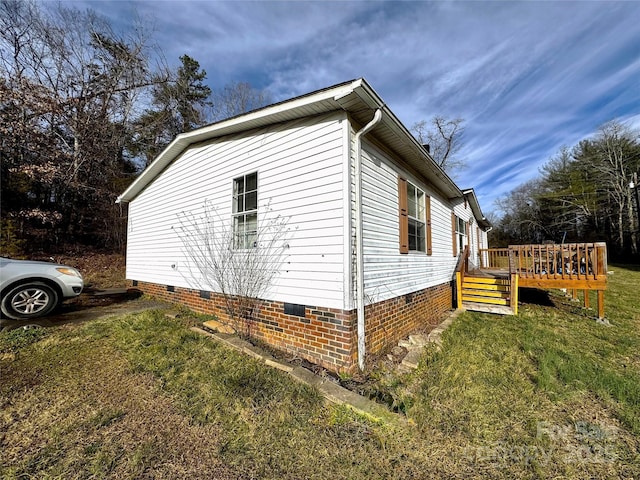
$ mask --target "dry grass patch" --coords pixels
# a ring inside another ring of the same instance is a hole
[[[640,476],[639,403],[640,307],[633,286],[640,284],[640,271],[619,268],[613,276],[607,296],[607,310],[612,327],[599,326],[582,308],[556,293],[549,300],[556,306],[522,305],[520,317],[500,317],[471,313],[462,314],[445,334],[442,351],[426,349],[419,369],[403,377],[388,371],[374,372],[380,398],[391,398],[415,426],[406,428],[371,421],[344,408],[324,404],[317,391],[293,381],[289,376],[187,330],[191,319],[167,319],[161,311],[150,311],[33,333],[26,331],[0,333],[0,450],[0,478],[264,478],[281,479],[576,478],[636,478]]]
[[[640,373],[637,362],[640,349],[640,304],[634,286],[640,284],[640,273],[636,269],[619,267],[611,278],[606,298],[610,327],[595,323],[593,311],[586,311],[559,292],[550,294],[549,305],[527,304],[521,306],[519,317],[501,317],[469,312],[461,316],[445,334],[443,351],[426,350],[418,372],[382,386],[391,389],[390,396],[403,397],[408,406],[407,413],[424,431],[437,430],[461,437],[471,448],[479,467],[489,464],[511,469],[517,465],[528,464],[530,470],[544,477],[583,478],[634,478],[640,475]]]
[[[7,478],[298,478],[425,478],[436,471],[440,477],[463,471],[472,474],[469,461],[459,456],[457,449],[438,445],[444,456],[438,456],[430,438],[420,438],[415,431],[374,423],[342,407],[327,406],[315,390],[294,381],[285,375],[189,331],[181,321],[167,319],[160,311],[102,320],[82,326],[48,330],[47,335],[22,345],[12,360],[3,361],[2,407],[0,448],[5,452],[0,463],[0,477]],[[6,348],[7,337],[0,337],[0,347]]]
[[[20,360],[4,366],[3,377],[11,380],[11,385],[3,384],[2,426],[3,478],[21,478],[25,475],[36,475],[40,478],[239,478],[236,474],[222,464],[214,454],[219,437],[214,426],[195,424],[176,407],[171,399],[158,388],[157,380],[147,373],[132,374],[126,360],[108,347],[80,341],[66,342],[51,338],[29,353],[44,366],[26,370]]]

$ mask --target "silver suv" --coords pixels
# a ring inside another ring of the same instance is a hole
[[[43,316],[49,313],[64,299],[79,296],[84,286],[82,277],[79,271],[71,267],[54,263],[23,260],[17,260],[0,257],[0,290],[1,298],[0,309],[3,315],[15,320],[27,320]]]

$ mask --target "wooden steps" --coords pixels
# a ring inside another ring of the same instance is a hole
[[[461,286],[461,294],[462,306],[468,310],[500,314],[504,315],[509,314],[513,315],[515,313],[511,307],[511,286],[509,278],[501,278],[481,277],[465,276]]]

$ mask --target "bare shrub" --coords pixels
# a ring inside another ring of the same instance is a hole
[[[224,299],[226,311],[235,323],[244,323],[246,336],[251,336],[251,328],[261,304],[278,274],[287,255],[289,227],[288,218],[278,215],[270,215],[269,205],[263,208],[254,230],[240,234],[236,233],[232,219],[221,216],[211,201],[205,201],[202,212],[182,212],[178,214],[179,226],[176,230],[183,244],[187,255],[191,262],[189,266],[192,276],[198,275],[197,280],[212,291],[221,293]]]

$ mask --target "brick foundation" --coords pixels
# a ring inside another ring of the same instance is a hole
[[[237,331],[247,334],[280,350],[291,353],[335,372],[352,372],[357,369],[357,337],[356,312],[317,306],[301,306],[269,301],[262,302],[260,309],[251,321],[233,321],[227,313],[223,297],[217,293],[156,284],[139,281],[128,281],[129,285],[149,295],[173,303],[184,305],[197,312],[216,315],[219,321],[232,325]],[[452,284],[444,284],[370,305],[365,308],[367,352],[373,354],[391,346],[414,330],[439,323],[444,315],[452,306]]]
[[[439,324],[443,319],[444,314],[452,309],[453,295],[452,284],[442,284],[436,286],[369,305],[365,307],[366,329],[366,347],[368,353],[377,353],[394,344],[415,330]]]

